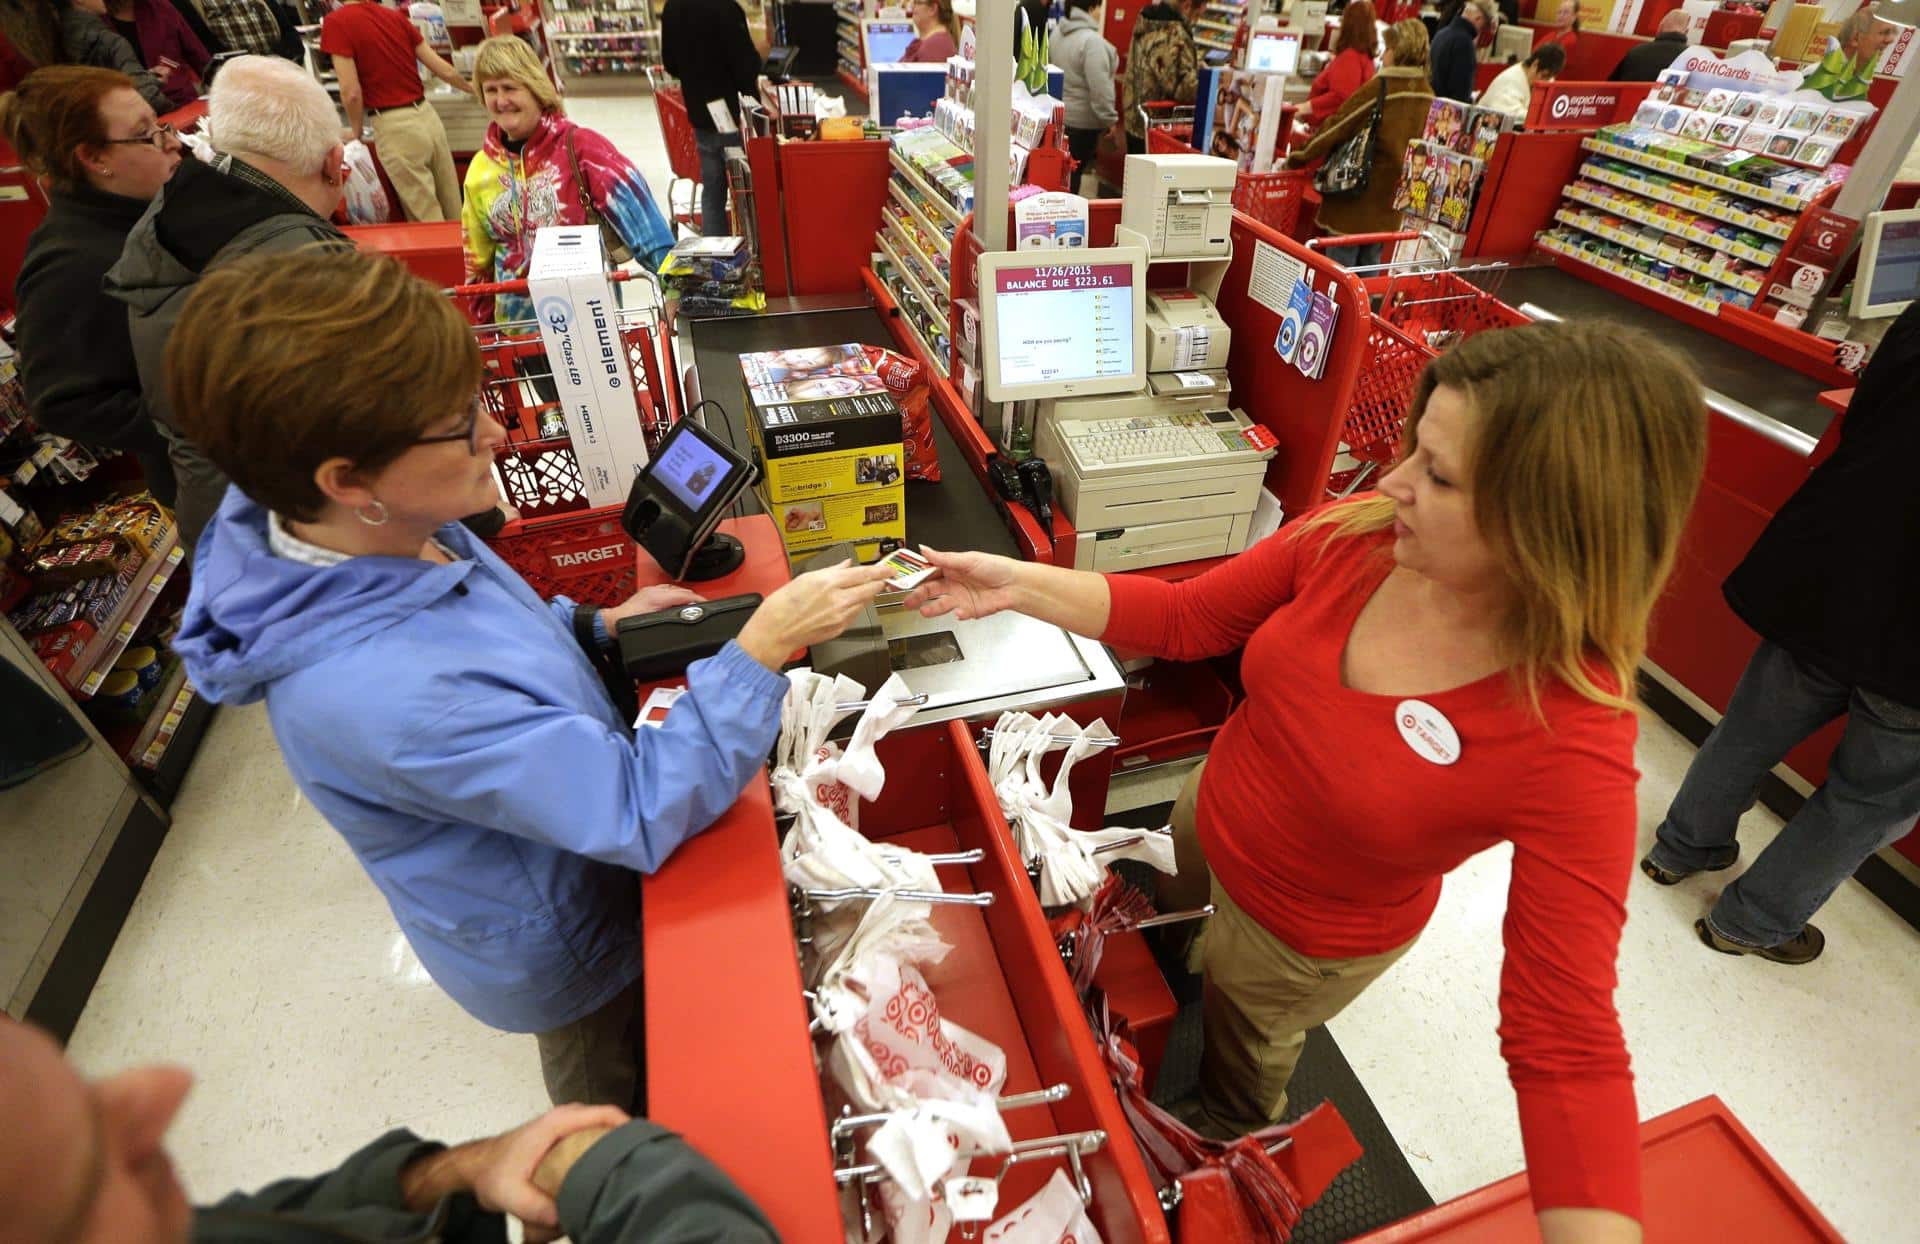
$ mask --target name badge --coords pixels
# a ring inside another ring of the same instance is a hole
[[[1423,701],[1409,698],[1400,702],[1394,710],[1395,723],[1404,741],[1422,759],[1438,765],[1452,765],[1459,759],[1461,750],[1459,736],[1449,720],[1437,709]]]

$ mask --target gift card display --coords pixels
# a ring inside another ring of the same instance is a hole
[[[1763,99],[1756,111],[1752,122],[1766,128],[1778,128],[1786,112],[1786,105],[1780,101],[1772,99]]]
[[[1687,119],[1695,114],[1691,110],[1677,106],[1669,106],[1662,109],[1655,124],[1659,130],[1666,133],[1675,134],[1680,132]]]
[[[1793,159],[1801,143],[1801,137],[1790,133],[1776,133],[1768,142],[1765,150],[1768,155],[1784,159]]]
[[[1834,140],[1815,136],[1806,140],[1801,145],[1796,158],[1801,162],[1819,167],[1824,167],[1831,163],[1838,151],[1840,144]]]

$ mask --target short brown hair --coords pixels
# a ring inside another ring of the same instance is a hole
[[[1379,42],[1375,9],[1370,0],[1351,0],[1340,16],[1339,34],[1334,49],[1335,54],[1349,50],[1357,50],[1372,58],[1377,55]]]
[[[364,471],[377,472],[408,450],[419,436],[473,399],[482,377],[482,360],[469,323],[441,292],[394,260],[335,246],[318,245],[290,253],[254,255],[217,268],[198,282],[168,340],[165,363],[169,397],[181,431],[254,501],[289,520],[314,522],[326,502],[313,477],[323,462],[342,456]]]
[[[0,98],[0,128],[30,171],[51,181],[58,189],[73,189],[85,183],[85,170],[78,153],[83,146],[105,146],[109,136],[101,114],[101,102],[115,90],[138,90],[130,76],[111,70],[85,66],[54,66],[35,70],[22,78],[13,91]]]

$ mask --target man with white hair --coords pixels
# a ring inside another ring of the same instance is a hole
[[[1467,0],[1453,20],[1432,38],[1429,55],[1429,77],[1435,96],[1471,104],[1475,93],[1476,47],[1481,31],[1497,27],[1500,17],[1493,0]]]
[[[305,69],[282,58],[248,55],[231,61],[214,80],[209,99],[208,127],[218,156],[211,164],[186,158],[131,232],[120,259],[107,275],[106,290],[128,305],[136,363],[145,398],[167,440],[179,487],[176,511],[182,541],[190,546],[219,504],[228,483],[223,473],[177,431],[168,399],[163,360],[173,326],[199,278],[214,267],[249,254],[346,241],[329,219],[342,197],[346,174],[339,118],[329,95]]]

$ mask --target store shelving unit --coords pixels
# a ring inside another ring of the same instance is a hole
[[[1587,150],[1671,176],[1678,177],[1756,202],[1797,212],[1809,205],[1808,199],[1701,169],[1606,140],[1603,135],[1597,135],[1584,141],[1583,146]]]
[[[1247,14],[1246,0],[1210,0],[1194,25],[1196,44],[1205,49],[1233,52],[1242,36]]]
[[[865,13],[863,0],[836,0],[834,7],[837,18],[836,38],[837,64],[837,75],[841,81],[864,97],[866,95],[864,50],[860,23]]]
[[[650,0],[554,0],[547,30],[559,66],[568,79],[644,73],[648,67],[660,64],[660,28]]]
[[[1719,304],[1660,279],[1547,233],[1538,238],[1536,243],[1540,248],[1590,265],[1631,283],[1710,314],[1717,313]]]
[[[1592,185],[1577,181],[1566,187],[1565,195],[1568,199],[1638,223],[1657,227],[1684,239],[1716,250],[1720,250],[1751,263],[1770,267],[1778,258],[1779,248],[1758,248],[1741,242],[1729,240],[1694,224],[1678,224],[1673,216],[1662,216],[1633,200],[1600,192]]]
[[[1652,182],[1603,168],[1590,161],[1581,166],[1579,175],[1583,178],[1625,190],[1651,200],[1687,210],[1731,224],[1779,241],[1784,241],[1792,230],[1789,224],[1755,215],[1751,211],[1724,201],[1709,201],[1676,192]]]
[[[1737,276],[1703,262],[1671,243],[1651,244],[1639,232],[1620,228],[1620,219],[1598,213],[1561,208],[1554,216],[1557,221],[1636,250],[1667,263],[1687,270],[1751,296],[1758,296],[1763,288],[1758,276]]]
[[[141,567],[113,613],[85,649],[68,677],[68,686],[76,699],[89,699],[96,693],[117,660],[125,652],[138,628],[145,622],[155,603],[184,559],[185,549],[177,544],[175,535],[171,532]]]

